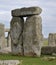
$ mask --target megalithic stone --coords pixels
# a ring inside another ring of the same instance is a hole
[[[32,16],[30,16],[27,18],[24,26],[23,39],[24,53],[25,56],[35,56],[35,55],[39,57],[41,55],[41,51],[42,37],[42,20],[40,16],[36,15]]]
[[[56,46],[56,33],[49,33],[48,41],[48,45],[51,46]]]
[[[23,43],[22,39],[23,27],[23,22],[24,22],[23,18],[17,17],[13,17],[10,24],[11,26],[10,30],[11,42],[12,53],[15,54],[20,55],[24,54],[22,52],[22,43]]]
[[[42,9],[39,7],[31,7],[25,8],[25,7],[20,9],[16,9],[12,10],[11,14],[12,12],[12,16],[17,16],[18,17],[19,16],[24,17],[25,16],[38,15],[42,12]]]
[[[4,32],[5,34],[4,24],[1,24],[0,22],[0,49],[2,49],[6,46],[5,41],[5,35]]]
[[[7,47],[11,47],[11,42],[10,31],[8,32],[7,41]]]

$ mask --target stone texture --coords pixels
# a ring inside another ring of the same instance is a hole
[[[42,37],[42,20],[40,16],[34,15],[35,16],[30,16],[27,18],[24,26],[23,39],[24,53],[25,56],[40,56],[41,55],[41,51]]]
[[[39,15],[42,11],[43,10],[39,7],[27,7],[29,8],[24,8],[12,10],[12,16],[25,16],[36,15],[36,14]]]
[[[23,22],[24,22],[23,18],[17,17],[13,17],[10,24],[11,26],[10,32],[11,38],[11,43],[12,53],[14,54],[18,54],[19,55],[20,54],[21,56],[22,52],[22,34],[23,30],[22,32],[23,28]]]
[[[17,55],[21,54],[19,55],[32,56],[38,56],[38,58],[41,54],[41,48],[43,39],[42,30],[42,20],[40,16],[38,16],[42,11],[42,9],[38,7],[27,7],[29,8],[24,8],[12,10],[12,12],[11,12],[13,17],[10,24],[11,26],[10,32],[11,40],[11,46],[13,54],[19,54]],[[23,20],[23,17],[27,17],[26,22]]]
[[[41,49],[42,56],[43,55],[55,55],[56,53],[56,46],[43,46]]]
[[[0,65],[20,65],[21,64],[19,60],[0,60]]]
[[[7,47],[11,47],[11,41],[10,32],[8,32],[7,41]]]
[[[1,49],[5,47],[5,35],[4,32],[5,34],[4,29],[4,24],[0,24],[0,49]]]
[[[11,53],[11,47],[5,47],[0,50],[0,54],[7,54]]]
[[[56,46],[56,33],[50,33],[48,39],[48,45],[51,46]]]

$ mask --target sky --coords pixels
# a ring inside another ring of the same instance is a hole
[[[56,26],[56,0],[0,0],[0,23],[3,23],[5,26],[5,28],[10,28],[10,22],[12,17],[11,14],[11,10],[18,8],[26,7],[37,6],[41,8],[42,8],[42,13],[40,15],[42,18],[42,32],[44,36],[44,37],[48,37],[49,33],[56,33],[56,28],[55,30]]]

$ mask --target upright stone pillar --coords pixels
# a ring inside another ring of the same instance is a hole
[[[3,49],[5,46],[5,33],[4,28],[4,24],[0,24],[0,49]]]
[[[5,32],[7,32],[8,33],[6,39],[6,47],[11,47],[11,40],[10,33],[10,29],[9,28],[5,28]]]
[[[11,22],[11,32],[10,30],[11,34],[11,37],[12,51],[14,54],[21,54],[22,52],[22,55],[29,56],[36,56],[34,55],[39,56],[40,56],[41,52],[42,38],[42,21],[41,23],[42,20],[40,16],[38,16],[42,11],[42,9],[38,7],[31,7],[27,8],[24,8],[12,10],[12,13],[11,11],[13,18]],[[27,17],[26,22],[22,22],[25,21],[21,18],[26,17]]]
[[[41,52],[41,47],[42,41],[41,37],[42,39],[42,20],[40,16],[36,15],[32,16],[29,16],[26,20],[26,22],[24,26],[23,39],[24,53],[25,56],[32,56],[37,55],[35,56],[40,56]]]
[[[7,47],[11,47],[11,42],[10,31],[8,32],[7,41]]]
[[[48,45],[51,46],[56,46],[56,33],[50,33],[48,39]]]
[[[13,54],[22,55],[22,42],[23,44],[22,40],[22,36],[23,30],[22,32],[23,28],[23,22],[24,22],[23,18],[17,17],[13,17],[10,24],[11,26],[10,32],[11,38],[11,44],[12,52]]]

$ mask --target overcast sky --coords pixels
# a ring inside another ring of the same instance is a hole
[[[44,37],[48,37],[48,34],[51,33],[55,33],[56,31],[56,0],[0,0],[0,23],[4,23],[6,28],[7,26],[9,29],[10,25],[10,21],[12,17],[11,16],[11,10],[14,9],[24,7],[37,6],[41,7],[42,9],[42,14],[41,12],[42,20],[42,28],[44,36]]]

